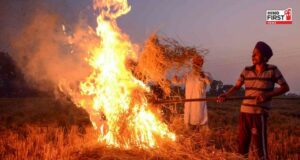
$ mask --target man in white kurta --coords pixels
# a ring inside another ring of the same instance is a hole
[[[193,71],[186,76],[185,89],[185,98],[187,99],[200,98],[206,98],[206,87],[211,83],[212,79],[209,73],[202,73],[199,71]],[[203,125],[207,124],[208,120],[207,109],[207,105],[205,101],[199,101],[197,102],[186,102],[184,106],[184,123],[187,127],[191,125],[194,126]]]
[[[201,69],[203,64],[203,60],[202,57],[194,57],[193,60],[193,66],[191,70],[184,78],[180,79],[179,80],[176,76],[174,82],[177,83],[185,83],[185,99],[201,98],[205,98],[206,96],[206,89],[208,85],[212,82],[212,78],[210,74],[202,72]],[[207,105],[205,101],[200,101],[196,102],[186,102],[184,106],[184,123],[187,128],[193,127],[191,128],[193,128],[198,126],[207,124],[208,120],[207,109]]]

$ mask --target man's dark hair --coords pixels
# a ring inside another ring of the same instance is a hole
[[[264,57],[268,60],[267,61],[272,57],[273,53],[273,52],[270,46],[264,42],[262,41],[260,41],[256,43],[255,48],[259,50],[263,57]]]

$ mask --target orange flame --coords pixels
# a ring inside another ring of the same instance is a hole
[[[102,1],[94,1],[94,9],[98,9],[100,13],[97,19],[98,26],[96,30],[100,40],[99,47],[92,50],[86,60],[93,69],[92,73],[87,77],[86,81],[80,84],[81,94],[89,98],[80,99],[79,104],[87,110],[90,115],[90,118],[95,129],[99,131],[99,141],[116,147],[127,148],[135,147],[146,148],[158,147],[158,141],[162,139],[175,140],[175,134],[169,131],[167,125],[159,121],[153,113],[148,108],[147,100],[145,97],[145,92],[149,92],[149,88],[143,82],[136,79],[126,67],[125,62],[128,57],[135,58],[137,54],[134,46],[130,41],[127,35],[121,32],[117,25],[116,20],[119,16],[126,14],[131,10],[126,0],[104,0]]]

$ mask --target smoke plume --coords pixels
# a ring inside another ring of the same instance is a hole
[[[55,3],[39,2],[30,0],[25,2],[16,1],[6,1],[5,5],[1,5],[0,10],[0,22],[1,26],[10,26],[8,27],[3,27],[1,39],[1,48],[7,49],[17,65],[22,71],[27,81],[33,86],[44,91],[48,91],[57,88],[69,90],[73,86],[78,86],[78,83],[90,73],[90,69],[84,59],[87,55],[89,50],[99,43],[93,30],[88,24],[85,16],[80,15],[72,20],[72,21],[63,13],[59,12]],[[64,4],[65,0],[58,4]],[[73,20],[79,18],[75,21]]]

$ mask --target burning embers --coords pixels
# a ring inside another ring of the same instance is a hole
[[[93,69],[92,73],[87,77],[85,81],[80,84],[81,93],[85,98],[75,99],[79,104],[89,112],[91,120],[95,129],[99,130],[99,141],[117,147],[126,148],[137,147],[146,148],[158,147],[158,140],[175,140],[175,134],[169,131],[167,125],[159,121],[153,113],[148,109],[148,105],[144,93],[150,90],[144,83],[133,76],[131,71],[126,69],[125,62],[128,57],[135,59],[136,53],[136,49],[129,39],[127,35],[121,32],[117,25],[116,20],[119,16],[126,14],[131,10],[127,3],[127,0],[107,0],[105,1],[94,1],[94,9],[99,10],[100,13],[97,19],[98,26],[96,30],[101,42],[98,47],[93,49],[86,60]]]

